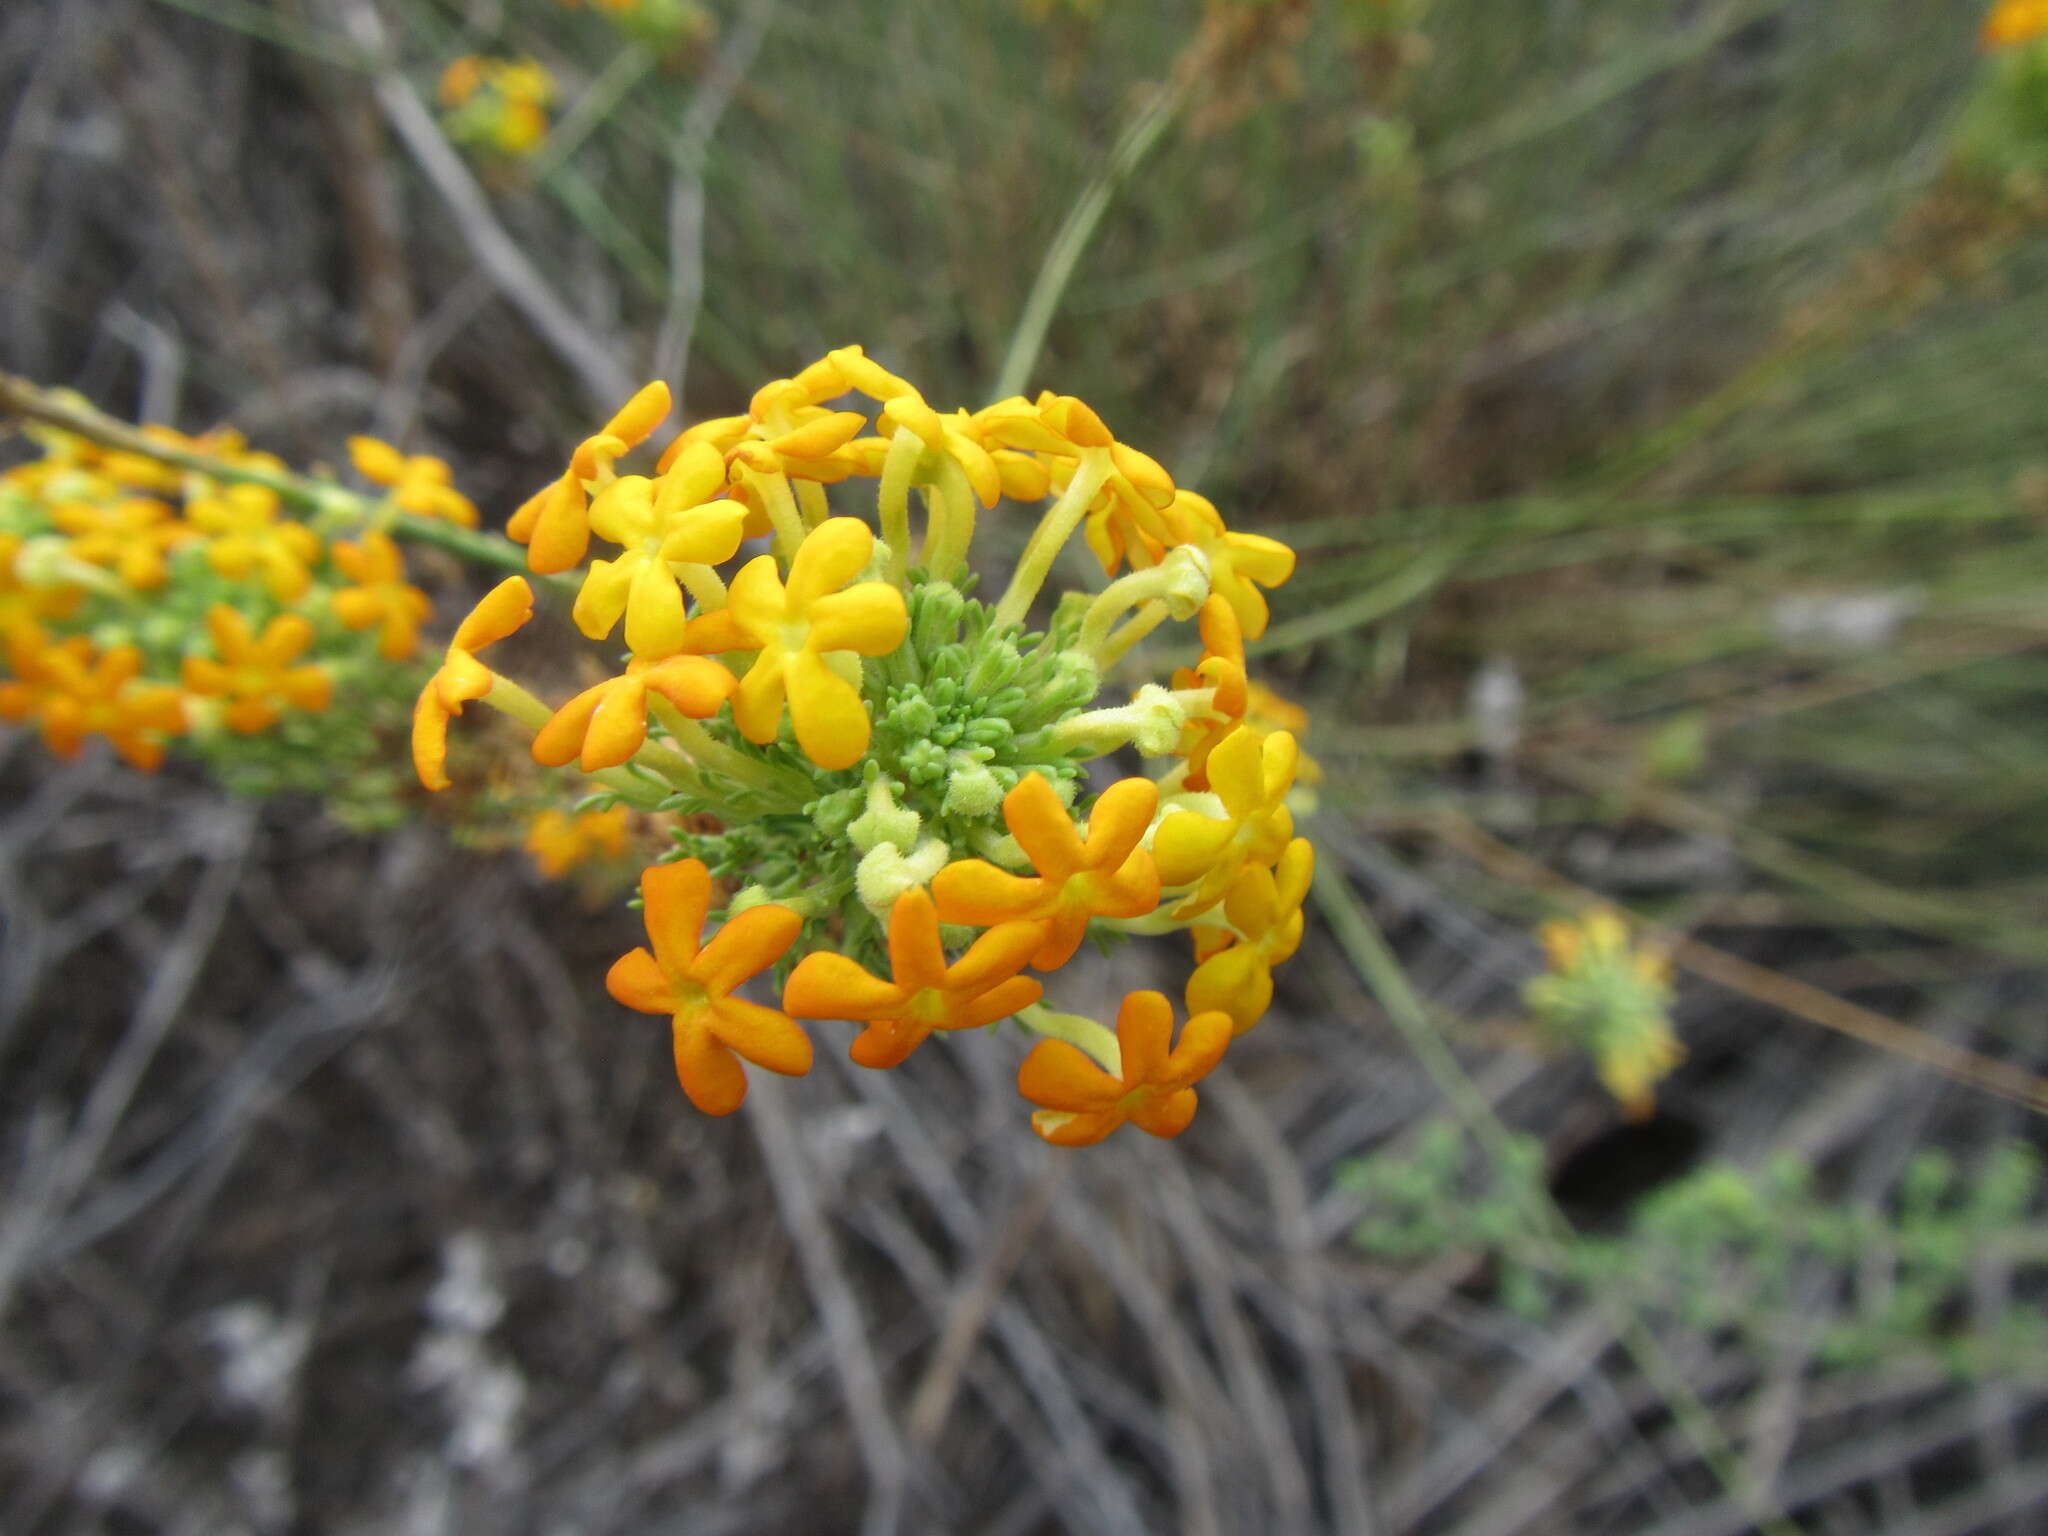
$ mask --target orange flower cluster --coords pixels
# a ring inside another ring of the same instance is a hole
[[[669,817],[676,855],[641,878],[649,942],[613,967],[609,990],[628,1007],[669,1017],[681,1085],[707,1113],[730,1113],[746,1093],[745,1064],[796,1075],[812,1062],[801,1019],[854,1022],[851,1059],[876,1070],[900,1065],[928,1040],[1014,1020],[1039,1036],[1018,1077],[1040,1135],[1064,1146],[1098,1141],[1127,1120],[1156,1135],[1176,1135],[1194,1115],[1196,1083],[1271,1005],[1273,968],[1295,952],[1313,855],[1288,806],[1302,759],[1293,732],[1260,724],[1253,706],[1291,710],[1249,681],[1244,646],[1268,626],[1267,592],[1292,575],[1294,554],[1275,540],[1230,529],[1219,512],[1070,395],[1007,399],[977,411],[935,409],[915,387],[850,346],[756,392],[746,414],[699,423],[652,451],[671,404],[666,387],[650,383],[574,450],[562,475],[531,496],[507,526],[539,574],[581,573],[572,618],[591,640],[624,639],[623,670],[552,706],[477,656],[527,621],[533,594],[509,578],[463,623],[415,709],[415,763],[424,784],[446,787],[448,720],[479,700],[524,724],[540,765],[576,765],[619,803]],[[1046,979],[1070,966],[1090,935],[1103,942],[1186,931],[1195,956],[1177,1045],[1169,1001],[1149,991],[1126,997],[1114,1028],[1045,1007]],[[1005,503],[1047,502],[1000,597],[979,602],[971,553],[978,518]],[[1198,620],[1199,656],[1119,703],[1099,700],[1110,671],[1164,624]],[[1054,605],[1046,628],[1027,627],[1060,552],[1078,533],[1099,560],[1107,584]],[[1128,746],[1167,769],[1086,792],[1086,763]],[[779,1008],[736,995],[752,976],[781,972]],[[738,888],[714,937],[705,937],[719,883]],[[832,502],[860,480],[874,482],[869,509]]]
[[[235,740],[328,711],[339,690],[390,671],[416,651],[429,600],[407,582],[398,546],[381,530],[331,542],[292,516],[277,486],[297,484],[283,464],[226,429],[195,438],[148,426],[144,440],[173,458],[200,457],[222,471],[215,477],[139,452],[111,450],[58,430],[34,429],[43,457],[0,474],[0,634],[8,676],[0,686],[0,718],[34,724],[51,751],[70,758],[97,736],[137,769],[155,770],[175,738],[233,757]],[[462,503],[440,466],[438,497],[400,491],[422,511],[459,517]],[[435,479],[434,460],[398,461],[414,482]]]

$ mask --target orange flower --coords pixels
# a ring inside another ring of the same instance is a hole
[[[580,442],[564,475],[534,494],[513,515],[506,527],[507,537],[529,545],[528,567],[536,573],[550,574],[568,570],[581,563],[587,551],[590,531],[588,516],[590,494],[615,479],[612,463],[646,440],[667,415],[672,402],[668,386],[658,380],[643,387],[595,434]]]
[[[1152,840],[1161,879],[1166,886],[1195,886],[1173,913],[1178,919],[1192,916],[1220,902],[1247,865],[1271,866],[1293,837],[1293,818],[1285,803],[1298,766],[1298,749],[1292,735],[1283,731],[1267,735],[1241,725],[1210,754],[1208,771],[1226,814],[1223,819],[1184,809],[1165,816]]]
[[[1019,1068],[1018,1086],[1023,1098],[1042,1107],[1032,1115],[1033,1130],[1053,1145],[1076,1147],[1098,1143],[1128,1120],[1154,1136],[1173,1137],[1185,1130],[1196,1112],[1199,1098],[1193,1086],[1220,1062],[1233,1036],[1230,1016],[1219,1012],[1196,1013],[1182,1029],[1179,1046],[1172,1048],[1173,1010],[1166,996],[1152,990],[1127,994],[1118,1014],[1116,1031],[1121,1061],[1114,1076],[1064,1040],[1040,1040]]]
[[[1174,690],[1214,688],[1214,698],[1209,712],[1188,722],[1177,753],[1189,764],[1183,781],[1188,789],[1204,791],[1210,787],[1207,770],[1210,753],[1243,719],[1250,701],[1242,633],[1236,614],[1227,599],[1213,595],[1203,602],[1198,627],[1205,653],[1194,669],[1177,669],[1171,680]]]
[[[709,909],[712,887],[706,865],[695,859],[648,868],[641,878],[645,923],[654,949],[637,948],[612,965],[605,984],[613,999],[640,1012],[672,1015],[674,1057],[679,1081],[694,1104],[705,1113],[722,1116],[738,1108],[748,1089],[741,1058],[784,1075],[805,1075],[812,1065],[812,1042],[785,1012],[728,996],[735,987],[777,962],[798,936],[803,920],[791,909],[773,904],[754,907],[729,920],[710,943],[700,946],[701,930]]]
[[[320,666],[291,666],[313,641],[313,627],[302,615],[286,614],[272,619],[260,637],[255,637],[245,616],[227,604],[216,604],[207,612],[207,625],[219,660],[188,656],[183,663],[183,684],[191,694],[225,698],[224,721],[236,733],[253,735],[281,719],[285,705],[316,712],[326,709],[332,698],[333,678]]]
[[[445,769],[448,720],[461,713],[465,702],[486,697],[495,682],[492,672],[476,659],[475,652],[512,634],[533,616],[533,595],[525,579],[516,576],[507,578],[484,597],[458,627],[439,670],[428,680],[417,702],[413,716],[412,747],[416,771],[426,788],[439,792],[450,785]]]
[[[410,657],[418,646],[418,626],[431,612],[431,602],[424,592],[404,582],[403,558],[397,545],[386,534],[373,531],[366,534],[360,546],[337,542],[330,550],[334,562],[357,586],[336,591],[330,599],[335,617],[350,631],[379,627],[379,655],[390,661]]]
[[[857,1064],[872,1068],[891,1068],[906,1059],[933,1031],[981,1028],[1036,1002],[1044,992],[1040,982],[1018,974],[1040,940],[1034,924],[1004,924],[980,936],[957,961],[947,965],[932,898],[920,887],[912,887],[897,898],[891,911],[888,937],[892,980],[884,983],[848,957],[820,950],[803,958],[789,978],[783,997],[784,1010],[798,1018],[838,1018],[866,1022],[869,1028],[852,1043],[849,1054]]]
[[[664,697],[689,719],[703,719],[715,714],[737,685],[735,677],[721,664],[700,656],[673,656],[658,660],[632,659],[624,675],[603,681],[572,698],[537,733],[531,749],[536,762],[558,768],[575,759],[586,773],[623,764],[639,750],[646,736],[648,692]]]
[[[1161,880],[1152,855],[1138,846],[1157,806],[1158,790],[1151,780],[1124,778],[1100,795],[1091,810],[1085,843],[1049,780],[1032,772],[1022,777],[1002,802],[1005,821],[1037,871],[1037,877],[1018,877],[982,860],[957,861],[941,870],[931,883],[940,921],[981,926],[1023,922],[1039,928],[1040,941],[1030,963],[1039,970],[1054,970],[1072,959],[1093,916],[1134,917],[1150,913],[1158,904]]]
[[[20,629],[7,637],[10,664],[19,680],[0,686],[0,718],[19,720],[36,714],[47,749],[63,758],[76,757],[88,735],[104,736],[124,760],[142,771],[155,771],[165,756],[164,739],[186,729],[183,701],[176,687],[138,681],[144,660],[137,646],[119,645],[96,657],[84,636],[49,645],[40,634]]]
[[[529,824],[524,844],[544,876],[556,880],[590,858],[619,858],[625,853],[628,842],[630,810],[621,804],[606,811],[587,811],[573,817],[554,807],[537,813]]]

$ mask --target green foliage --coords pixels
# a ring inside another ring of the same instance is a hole
[[[1967,1177],[1939,1150],[1919,1151],[1906,1166],[1890,1207],[1836,1202],[1816,1190],[1811,1172],[1794,1157],[1780,1157],[1758,1171],[1718,1163],[1688,1174],[1639,1202],[1618,1235],[1578,1235],[1555,1245],[1531,1218],[1542,1198],[1542,1149],[1535,1137],[1514,1137],[1505,1160],[1484,1166],[1454,1124],[1441,1120],[1424,1128],[1411,1153],[1358,1158],[1341,1167],[1337,1183],[1365,1208],[1351,1235],[1359,1249],[1383,1259],[1414,1262],[1456,1253],[1490,1261],[1498,1303],[1532,1322],[1590,1298],[1626,1299],[1646,1315],[1705,1334],[1734,1336],[1759,1355],[1809,1350],[1826,1367],[1859,1368],[1908,1358],[1935,1359],[1960,1376],[2028,1371],[2048,1366],[2048,1320],[2026,1291],[2048,1278],[2048,1216],[2036,1209],[2042,1186],[2041,1155],[2024,1142],[2005,1142]],[[2013,1302],[1996,1317],[1982,1317],[1970,1308],[1971,1282],[1981,1264],[1994,1261],[2014,1267]]]

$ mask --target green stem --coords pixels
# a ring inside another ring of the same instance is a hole
[[[1016,1017],[1024,1026],[1045,1037],[1062,1040],[1081,1050],[1113,1076],[1121,1078],[1123,1069],[1119,1042],[1114,1032],[1095,1020],[1050,1009],[1041,1004],[1032,1004],[1019,1011]]]
[[[649,691],[649,707],[692,765],[713,771],[777,799],[790,802],[789,809],[795,809],[811,797],[811,785],[718,741],[700,722],[684,716],[671,702]]]
[[[991,618],[991,632],[1020,625],[1046,579],[1054,562],[1114,468],[1108,448],[1086,449],[1065,492],[1044,515],[1028,541],[1009,585]]]
[[[1045,338],[1065,291],[1100,222],[1120,188],[1153,149],[1186,100],[1196,72],[1184,70],[1169,87],[1158,92],[1127,124],[1100,172],[1075,201],[1046,252],[1013,333],[994,388],[993,397],[1000,400],[1023,393],[1042,350]]]
[[[897,428],[884,461],[878,491],[878,517],[882,539],[889,549],[888,580],[900,587],[904,585],[909,567],[910,548],[909,494],[913,478],[925,446],[916,434],[904,428]]]
[[[956,581],[965,568],[976,524],[976,499],[961,465],[949,455],[941,455],[939,478],[933,493],[932,516],[928,522],[924,562],[929,573],[941,580]]]

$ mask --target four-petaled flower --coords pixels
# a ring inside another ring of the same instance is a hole
[[[656,380],[640,389],[600,430],[579,444],[564,475],[535,493],[513,515],[505,527],[508,537],[528,544],[528,565],[535,573],[552,574],[568,570],[582,562],[590,541],[589,500],[593,487],[601,491],[613,478],[612,462],[646,440],[669,412],[671,399],[667,385]]]
[[[713,565],[731,558],[740,545],[749,512],[743,504],[729,498],[713,500],[726,490],[725,466],[716,449],[699,442],[656,481],[643,476],[622,476],[604,490],[589,509],[590,526],[599,536],[624,547],[616,560],[593,560],[574,607],[574,619],[586,637],[604,639],[624,613],[626,645],[639,657],[672,656],[684,642],[685,605],[673,563]]]
[[[1289,842],[1275,869],[1256,866],[1241,871],[1222,906],[1229,928],[1203,923],[1192,928],[1198,964],[1187,985],[1185,997],[1190,1012],[1224,1011],[1231,1016],[1237,1034],[1252,1028],[1270,1006],[1273,992],[1272,968],[1294,955],[1300,943],[1304,924],[1302,908],[1314,872],[1314,847],[1303,837]]]
[[[360,546],[337,542],[330,550],[335,565],[357,585],[335,591],[330,600],[335,617],[349,630],[365,630],[375,626],[379,632],[378,655],[388,660],[405,660],[417,649],[419,624],[431,613],[431,602],[425,593],[405,582],[403,558],[398,546],[384,533],[373,531],[366,533]]]
[[[1087,1146],[1103,1140],[1127,1120],[1156,1137],[1173,1137],[1185,1130],[1197,1110],[1198,1096],[1192,1085],[1207,1075],[1221,1060],[1233,1037],[1232,1020],[1222,1012],[1195,1013],[1182,1029],[1178,1046],[1172,1045],[1173,1009],[1167,998],[1154,990],[1128,993],[1118,1013],[1116,1032],[1120,1055],[1119,1069],[1112,1074],[1065,1040],[1040,1040],[1018,1069],[1018,1088],[1023,1097],[1040,1108],[1031,1116],[1034,1130],[1046,1141],[1059,1146]]]
[[[703,719],[715,714],[737,685],[732,673],[718,663],[705,657],[682,655],[655,660],[631,659],[624,674],[588,688],[561,707],[536,735],[531,749],[535,762],[560,768],[575,759],[586,772],[622,765],[638,751],[646,738],[648,693],[655,693],[675,706],[686,718]]]
[[[871,558],[875,538],[865,524],[855,518],[830,518],[812,530],[796,553],[785,588],[771,554],[752,559],[733,580],[726,609],[691,619],[685,645],[692,653],[758,652],[733,696],[733,720],[747,740],[764,745],[776,740],[786,701],[801,751],[818,767],[833,770],[851,767],[866,752],[872,727],[858,688],[834,665],[842,659],[858,674],[856,656],[885,656],[903,642],[908,620],[903,592],[889,583],[872,581],[849,585]]]
[[[136,646],[123,644],[95,657],[90,641],[80,635],[53,645],[25,630],[7,636],[8,658],[18,680],[0,686],[0,718],[18,720],[37,715],[44,744],[59,757],[76,757],[88,735],[103,735],[125,761],[143,771],[155,771],[165,757],[164,739],[186,729],[183,702],[176,687],[139,681],[144,659]]]
[[[532,617],[533,591],[524,579],[513,575],[491,590],[459,625],[447,649],[443,664],[424,686],[413,715],[412,750],[416,770],[426,789],[440,791],[451,784],[445,770],[447,729],[450,718],[461,713],[465,702],[486,697],[495,682],[494,674],[476,658],[475,652],[512,634]]]
[[[1284,731],[1266,734],[1241,726],[1211,752],[1207,773],[1227,815],[1221,819],[1190,810],[1177,810],[1164,817],[1154,835],[1153,849],[1162,882],[1168,887],[1195,886],[1172,914],[1177,918],[1191,917],[1220,902],[1247,865],[1272,866],[1293,836],[1293,820],[1285,802],[1295,776],[1299,752],[1293,735]]]
[[[205,616],[218,659],[193,656],[183,660],[183,684],[191,694],[224,698],[223,721],[233,732],[254,734],[278,722],[287,706],[314,712],[326,710],[333,696],[333,677],[319,665],[292,666],[313,640],[313,625],[300,614],[283,614],[272,619],[259,638],[241,612],[225,604],[215,604]]]
[[[234,581],[259,573],[272,598],[283,605],[296,601],[311,583],[311,566],[320,558],[321,540],[308,526],[288,519],[279,522],[280,503],[276,493],[263,486],[243,483],[224,487],[216,495],[192,498],[186,505],[187,521],[207,534],[206,558],[217,573]]]
[[[389,444],[367,436],[351,436],[346,442],[353,466],[371,483],[391,489],[393,501],[400,510],[417,516],[444,520],[466,528],[476,528],[481,518],[473,502],[454,487],[449,466],[439,458],[428,455],[405,455]]]
[[[984,926],[1021,922],[1037,926],[1041,938],[1030,963],[1046,972],[1064,965],[1077,950],[1093,916],[1133,918],[1150,913],[1158,904],[1161,881],[1153,856],[1139,845],[1158,803],[1157,785],[1145,778],[1126,778],[1099,796],[1090,813],[1086,841],[1077,835],[1072,818],[1048,779],[1036,773],[1024,775],[1003,800],[1004,820],[1038,873],[1035,877],[1016,877],[983,860],[958,861],[939,871],[932,884],[940,921]]]
[[[113,570],[124,584],[139,591],[160,587],[166,578],[165,552],[196,536],[193,528],[174,518],[171,509],[162,502],[145,498],[126,498],[107,506],[78,501],[53,508],[51,516],[56,528],[68,535],[68,552],[81,561]]]
[[[543,874],[557,880],[576,866],[592,858],[622,858],[628,846],[631,813],[627,806],[619,805],[603,811],[591,810],[572,816],[553,806],[541,811],[531,819],[523,845]]]
[[[779,905],[755,906],[728,921],[708,944],[699,945],[713,890],[705,864],[693,859],[646,869],[641,880],[645,923],[653,948],[637,948],[612,965],[605,983],[613,999],[640,1012],[671,1015],[674,1058],[679,1081],[694,1104],[707,1114],[726,1115],[739,1107],[748,1089],[741,1058],[784,1076],[808,1073],[813,1055],[810,1040],[787,1013],[728,995],[743,982],[776,963],[796,939],[803,921],[795,911]]]
[[[814,952],[799,962],[784,988],[783,1009],[798,1018],[841,1018],[869,1024],[851,1046],[849,1054],[858,1065],[874,1068],[894,1067],[905,1059],[935,1030],[975,1029],[998,1021],[1039,1000],[1044,988],[1037,980],[1018,974],[1039,942],[1035,924],[1004,924],[978,937],[957,961],[947,963],[932,898],[920,887],[912,887],[897,898],[890,913],[888,941],[892,980],[883,982],[850,958],[827,951]]]

